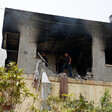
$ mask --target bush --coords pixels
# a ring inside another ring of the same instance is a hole
[[[58,97],[53,97],[53,96],[48,98],[47,102],[46,100],[47,108],[44,108],[42,112],[112,112],[112,105],[111,98],[109,94],[109,90],[105,90],[104,94],[103,95],[100,100],[100,106],[96,107],[94,106],[94,102],[92,101],[88,102],[80,93],[79,99],[76,99],[71,96],[73,95],[69,96],[65,95],[68,97],[65,99],[61,99]]]
[[[26,86],[27,85],[26,82],[25,83],[22,76],[23,72],[22,74],[23,69],[19,69],[17,64],[16,66],[15,63],[9,63],[11,64],[7,65],[7,68],[1,67],[0,70],[0,91],[1,95],[0,100],[1,110],[2,110],[4,106],[10,106],[10,108],[11,112],[15,112],[15,111],[20,109],[21,106],[23,101],[28,97],[33,97],[34,99],[34,103],[36,99],[37,101],[38,99],[37,95],[32,94]],[[32,105],[33,107],[33,104]]]

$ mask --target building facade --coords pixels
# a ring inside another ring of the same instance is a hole
[[[66,52],[71,56],[72,60],[72,70],[74,75],[76,72],[84,77],[88,71],[93,73],[93,78],[96,80],[112,81],[112,43],[111,45],[112,39],[112,24],[108,23],[93,21],[64,17],[37,13],[24,11],[13,9],[6,8],[5,10],[3,28],[3,37],[2,48],[6,49],[7,53],[7,57],[9,61],[13,61],[19,64],[19,67],[25,69],[25,71],[24,72],[28,74],[32,74],[35,69],[37,61],[39,57],[37,53],[38,52],[42,53],[46,53],[47,58],[50,65],[56,72],[59,72],[62,65],[63,65],[64,61],[64,53],[67,53]]]

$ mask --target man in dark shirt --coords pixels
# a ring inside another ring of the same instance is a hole
[[[45,61],[45,65],[48,66],[48,60],[45,53],[43,53],[42,56]]]
[[[68,68],[68,69],[70,76],[71,77],[72,77],[71,64],[71,57],[67,54],[69,53],[65,53],[65,57],[66,57],[65,63],[61,69],[61,71],[62,73],[64,69],[67,68]]]

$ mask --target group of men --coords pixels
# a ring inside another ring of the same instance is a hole
[[[65,61],[64,65],[61,67],[60,73],[62,73],[64,70],[65,69],[67,68],[69,72],[69,76],[72,77],[71,64],[71,60],[72,60],[70,56],[69,57],[68,53],[65,53],[65,58],[66,56]],[[44,52],[42,55],[43,58],[46,62],[46,64],[44,65],[48,66],[48,60]]]

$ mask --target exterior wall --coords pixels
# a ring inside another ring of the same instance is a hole
[[[37,93],[37,91],[35,87],[34,89],[32,83],[33,79],[32,75],[27,76],[29,75],[24,75],[22,76],[26,79],[23,80],[27,83],[27,87],[30,91],[32,93],[36,95],[38,94],[39,96],[40,99],[40,89]],[[33,100],[30,96],[29,98],[26,98],[22,105],[21,109],[17,111],[19,112],[23,112],[31,106],[33,102]],[[40,102],[38,101],[34,103],[35,107],[39,109],[40,109]]]
[[[19,68],[25,69],[25,70],[24,72],[28,74],[34,73],[33,72],[35,69],[37,61],[36,56],[36,50],[37,46],[35,40],[34,42],[35,33],[33,33],[33,36],[31,32],[30,34],[31,30],[30,32],[31,28],[29,27],[26,28],[25,26],[23,27],[21,27],[20,30],[21,30],[20,37],[19,47],[18,60]],[[37,32],[36,30],[35,32]]]
[[[92,101],[90,100],[94,101],[95,105],[99,105],[98,103],[105,90],[105,89],[109,89],[111,97],[112,95],[112,82],[99,81],[89,80],[77,80],[70,78],[68,78],[68,92],[69,96],[71,94],[73,94],[73,97],[77,99],[79,98],[80,92],[88,101]],[[59,96],[59,91],[60,87],[59,78],[57,77],[52,77],[50,76],[48,77],[52,84],[52,88],[51,95],[54,96]],[[27,86],[31,92],[35,94],[39,94],[39,98],[41,98],[40,92],[41,93],[39,89],[38,93],[35,88],[34,89],[32,85],[33,77],[32,75],[23,75],[25,79],[25,81],[27,84]],[[26,108],[28,108],[28,106],[32,103],[32,99],[30,98],[26,99],[23,103],[23,105],[20,112]],[[39,101],[35,103],[35,106],[38,108],[40,108],[40,103]]]
[[[107,89],[110,91],[110,95],[112,96],[111,91],[112,93],[112,82],[99,81],[89,80],[77,80],[69,78],[68,81],[68,92],[69,96],[71,94],[73,94],[73,97],[78,99],[80,94],[81,93],[88,101],[92,101],[90,100],[94,101],[95,106],[96,105],[100,105],[98,103],[106,88]],[[52,83],[52,90],[51,95],[54,96],[59,96],[59,85],[60,87],[59,79],[56,77],[49,77],[49,79]]]
[[[101,80],[104,81],[102,80],[107,81],[112,81],[112,66],[107,66],[105,63],[105,56],[104,45],[103,47],[104,44],[100,38],[96,37],[94,37],[93,40],[93,44],[92,48],[93,54],[93,69],[92,73],[93,71],[93,76],[95,80]]]

